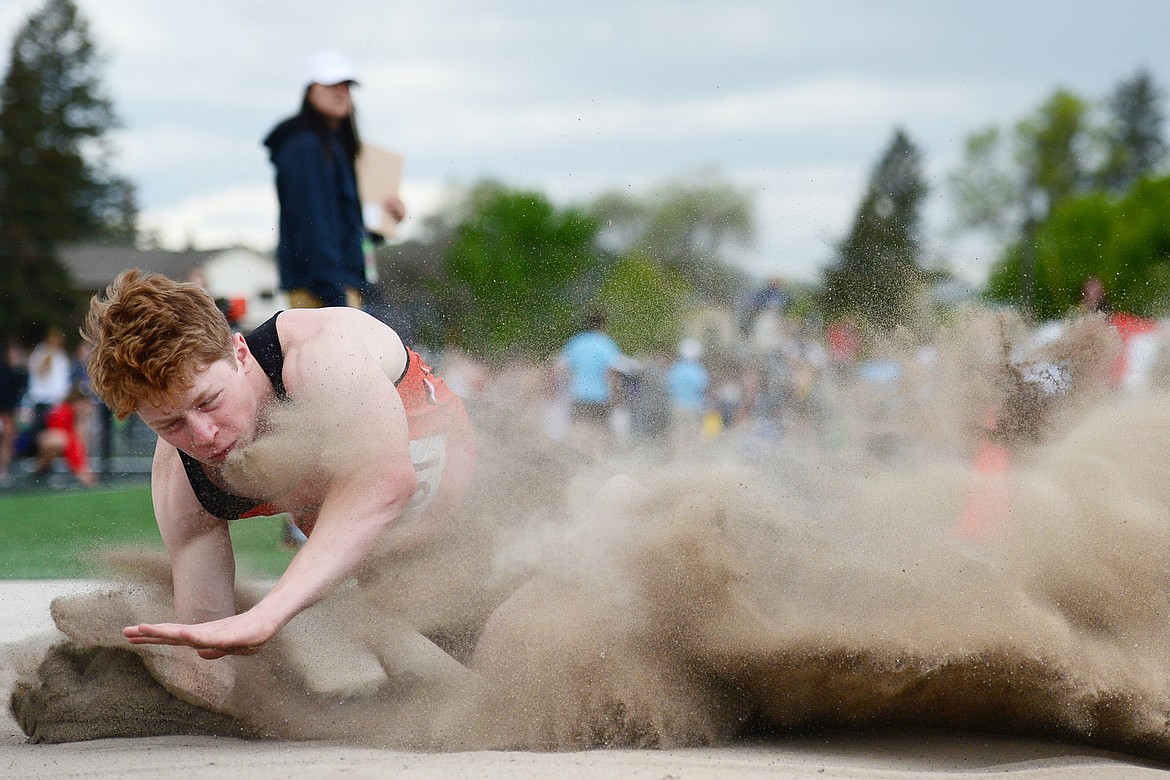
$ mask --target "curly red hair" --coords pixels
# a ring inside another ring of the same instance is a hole
[[[93,347],[87,366],[93,388],[119,420],[124,419],[136,410],[141,401],[160,404],[189,389],[195,374],[220,359],[233,360],[232,332],[225,316],[208,293],[195,284],[175,281],[161,275],[134,269],[122,272],[104,292],[93,296],[81,334]]]

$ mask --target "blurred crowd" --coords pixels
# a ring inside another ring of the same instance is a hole
[[[1062,321],[1031,328],[1013,312],[992,310],[972,304],[969,310],[952,312],[949,325],[874,334],[847,317],[829,323],[796,314],[782,283],[775,280],[762,287],[735,312],[709,310],[696,315],[677,345],[651,354],[627,355],[608,333],[603,316],[591,313],[557,356],[545,366],[509,365],[492,370],[464,355],[445,354],[439,366],[450,385],[464,396],[529,410],[531,428],[599,459],[645,456],[657,460],[708,455],[717,448],[751,455],[782,450],[791,455],[852,451],[878,461],[892,462],[949,454],[971,463],[987,436],[1036,440],[1067,398],[1097,392],[1130,393],[1170,386],[1170,331],[1160,322],[1086,308]]]
[[[49,484],[78,484],[89,487],[98,483],[91,456],[105,417],[101,412],[104,408],[92,393],[85,366],[89,348],[83,341],[71,351],[67,349],[64,332],[57,328],[49,328],[30,349],[18,342],[8,342],[0,367],[0,486],[12,485],[17,478]]]
[[[576,333],[545,366],[520,361],[493,367],[452,349],[431,357],[449,385],[464,398],[510,410],[530,431],[567,444],[596,460],[643,457],[655,460],[703,456],[718,448],[753,455],[781,451],[789,455],[854,451],[884,462],[948,453],[971,461],[992,427],[1003,438],[1038,440],[1056,399],[1095,388],[1120,394],[1170,388],[1170,330],[1162,323],[1088,305],[1065,320],[1030,328],[1015,313],[977,307],[951,315],[950,326],[869,334],[848,317],[829,323],[796,313],[782,282],[773,279],[733,311],[706,309],[691,319],[678,343],[650,354],[627,354],[609,333],[603,314],[589,313]],[[83,342],[68,350],[62,331],[50,329],[30,347],[9,342],[0,366],[0,487],[16,484],[95,485],[106,466],[112,431],[121,427],[93,394],[84,368],[89,346]]]

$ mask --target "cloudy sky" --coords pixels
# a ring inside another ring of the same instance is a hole
[[[1144,67],[1170,91],[1170,3],[1165,0],[804,0],[494,0],[334,0],[327,2],[248,0],[76,0],[106,61],[104,81],[125,127],[116,134],[116,168],[137,183],[144,223],[170,245],[274,247],[276,208],[270,165],[259,142],[273,124],[299,106],[304,59],[317,47],[341,47],[356,61],[363,82],[355,94],[363,137],[405,155],[406,236],[447,190],[490,177],[512,186],[540,189],[560,203],[581,202],[607,190],[645,192],[671,179],[713,172],[734,182],[754,197],[759,236],[737,259],[755,274],[813,278],[851,221],[867,176],[898,126],[923,150],[931,185],[928,226],[932,252],[955,255],[955,271],[978,282],[987,258],[951,237],[944,177],[957,163],[965,136],[992,124],[1008,126],[1035,109],[1059,87],[1096,101]],[[43,0],[5,0],[0,6],[0,37],[7,52],[14,33]]]

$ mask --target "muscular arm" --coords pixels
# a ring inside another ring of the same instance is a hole
[[[312,533],[270,593],[255,608],[281,625],[355,571],[403,513],[417,485],[409,454],[406,414],[394,385],[357,337],[340,330],[299,350],[285,375],[295,402],[307,405],[325,418],[322,427],[333,451],[323,466],[320,507]]]
[[[182,624],[206,623],[235,615],[234,590],[234,559],[227,522],[208,514],[196,499],[184,472],[177,450],[160,440],[157,445],[152,471],[152,495],[157,524],[171,560],[176,614]],[[151,642],[152,635],[148,626],[131,626],[122,632],[133,643]],[[219,657],[222,653],[201,650],[200,655],[209,658]],[[165,642],[169,644],[191,644],[187,642]]]

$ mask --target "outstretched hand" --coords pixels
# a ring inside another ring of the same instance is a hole
[[[131,644],[155,644],[192,647],[197,650],[199,656],[205,659],[214,659],[229,655],[249,655],[257,653],[266,642],[277,633],[279,625],[248,612],[205,623],[191,624],[166,623],[162,624],[142,624],[123,628],[123,634]]]

